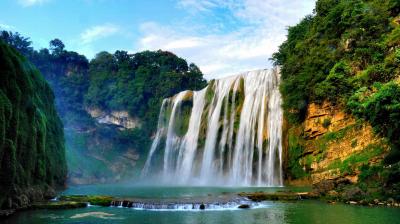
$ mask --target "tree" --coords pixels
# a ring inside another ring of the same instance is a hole
[[[50,49],[52,53],[57,55],[61,54],[64,50],[65,46],[61,40],[57,38],[52,40],[51,39],[49,46],[50,44]]]
[[[22,36],[17,32],[18,33],[14,33],[10,31],[4,31],[4,30],[0,32],[0,40],[1,38],[4,42],[13,47],[22,54],[26,56],[31,54],[33,52],[33,48],[31,46],[32,42],[29,39]]]

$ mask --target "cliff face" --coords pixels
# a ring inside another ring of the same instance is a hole
[[[312,104],[308,105],[308,110],[305,121],[300,125],[290,127],[289,132],[288,158],[289,162],[288,168],[289,178],[289,183],[294,183],[293,180],[303,179],[303,183],[316,184],[328,180],[336,180],[344,178],[351,183],[357,183],[360,172],[360,168],[365,165],[372,166],[381,162],[388,150],[387,146],[382,138],[377,136],[373,132],[372,128],[367,122],[358,121],[352,116],[346,113],[341,106],[325,102],[322,104]]]
[[[0,209],[19,208],[26,207],[33,201],[53,196],[55,187],[63,186],[67,171],[65,155],[63,127],[54,105],[54,96],[50,87],[39,72],[22,56],[9,46],[0,41],[0,165]]]
[[[70,147],[67,155],[68,163],[71,168],[69,171],[68,183],[73,184],[88,184],[109,183],[113,183],[134,177],[139,171],[142,165],[138,165],[140,155],[137,149],[133,147],[124,145],[119,139],[114,139],[115,136],[109,136],[102,132],[115,132],[118,130],[111,130],[112,127],[102,127],[100,128],[85,132],[66,132],[66,142]],[[84,162],[81,158],[85,158]]]
[[[128,129],[139,128],[141,127],[141,123],[139,119],[131,116],[128,113],[128,111],[113,111],[109,112],[103,111],[98,108],[87,108],[86,111],[90,114],[92,118],[96,119],[97,122],[101,124],[107,124],[116,125],[120,127],[120,129]]]

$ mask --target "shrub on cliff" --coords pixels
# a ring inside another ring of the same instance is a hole
[[[356,92],[348,101],[348,106],[354,114],[365,119],[371,123],[377,133],[379,133],[387,138],[391,144],[393,149],[390,155],[386,158],[386,162],[393,163],[400,160],[400,156],[398,152],[400,149],[400,86],[394,82],[390,82],[385,84],[376,83],[373,90],[369,94],[367,88],[363,88]]]
[[[400,25],[399,20],[400,4],[399,0],[318,0],[313,15],[305,17],[300,23],[288,29],[288,38],[279,48],[278,52],[273,55],[274,64],[281,66],[281,90],[284,102],[283,108],[290,123],[300,123],[304,121],[307,105],[312,102],[320,103],[325,100],[347,106],[350,113],[371,123],[377,133],[388,139],[393,150],[386,160],[393,162],[400,160],[399,146],[400,130],[398,85],[392,81],[400,76],[400,48],[399,33]]]

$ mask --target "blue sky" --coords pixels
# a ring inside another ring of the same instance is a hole
[[[60,38],[69,50],[73,50],[85,55],[89,58],[93,58],[96,53],[105,50],[112,53],[116,50],[126,50],[132,53],[144,50],[169,50],[191,62],[196,63],[208,79],[221,77],[239,73],[244,71],[272,67],[268,59],[272,54],[285,39],[287,27],[295,24],[306,15],[311,14],[315,4],[315,0],[0,0],[0,29],[10,30],[31,38],[35,48],[48,47],[48,43],[51,39]]]

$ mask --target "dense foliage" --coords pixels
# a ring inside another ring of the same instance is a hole
[[[200,89],[206,85],[201,72],[197,66],[193,64],[188,65],[186,61],[169,52],[161,51],[147,51],[129,55],[126,51],[117,51],[113,54],[106,52],[101,52],[89,62],[84,56],[72,51],[67,51],[61,40],[55,39],[51,41],[48,49],[34,50],[28,38],[23,37],[19,34],[5,31],[0,31],[0,38],[26,56],[41,72],[54,90],[57,108],[65,127],[66,133],[67,155],[70,166],[70,176],[90,176],[98,178],[106,176],[111,177],[116,176],[109,170],[117,155],[122,156],[129,150],[136,149],[144,159],[151,142],[151,137],[155,130],[160,107],[163,98],[170,97],[183,90],[190,89]],[[128,111],[131,116],[140,120],[142,126],[138,128],[122,130],[118,127],[96,123],[86,110],[88,108],[96,108],[108,113],[117,110]],[[84,165],[79,158],[87,158]]]
[[[395,153],[396,149],[400,150],[399,138],[400,128],[399,115],[400,111],[399,102],[400,48],[400,1],[396,0],[317,0],[314,14],[303,19],[298,25],[288,28],[288,39],[280,47],[278,52],[273,55],[273,59],[277,65],[281,66],[282,83],[281,90],[284,100],[284,110],[291,123],[303,122],[305,116],[307,105],[312,102],[320,103],[327,99],[332,103],[346,106],[353,114],[370,122],[376,131],[388,139]],[[391,162],[399,161],[400,156],[390,159]]]
[[[21,189],[35,185],[50,186],[63,185],[65,180],[67,171],[65,157],[63,128],[62,123],[57,114],[54,104],[54,96],[50,87],[36,68],[32,65],[22,56],[16,51],[0,40],[0,162],[1,166],[0,171],[0,208],[13,206],[8,204],[7,198],[17,194],[16,189]]]
[[[114,54],[110,54],[106,52],[99,53],[90,63],[90,86],[86,98],[86,104],[106,110],[128,110],[129,114],[134,117],[139,117],[147,125],[146,130],[154,131],[162,99],[172,96],[180,91],[188,89],[195,90],[205,87],[206,83],[199,68],[193,64],[188,65],[186,61],[169,52],[158,51],[154,52],[147,51],[134,54],[129,54],[124,51],[118,51]]]

